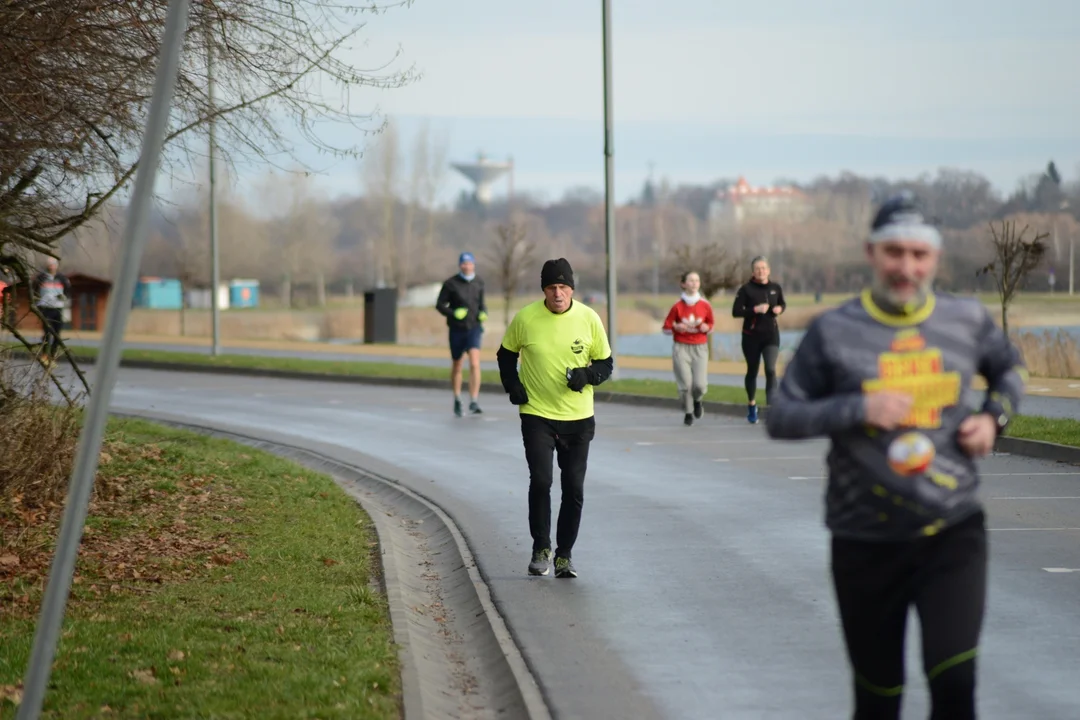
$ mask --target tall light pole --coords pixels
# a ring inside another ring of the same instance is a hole
[[[607,318],[609,341],[613,357],[617,357],[617,269],[615,238],[614,157],[612,118],[613,107],[612,94],[611,21],[611,0],[602,0],[603,48],[604,122],[605,190],[605,237],[607,272]],[[617,379],[618,373],[617,363],[611,379]]]
[[[206,28],[208,96],[210,116],[208,126],[209,188],[209,227],[210,243],[211,287],[210,296],[212,320],[212,338],[211,355],[216,356],[220,354],[219,291],[220,278],[218,236],[218,224],[216,200],[216,171],[215,162],[216,140],[216,124],[214,94],[213,63],[213,38],[209,23]]]

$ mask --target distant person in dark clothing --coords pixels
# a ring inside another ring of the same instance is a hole
[[[468,355],[470,368],[469,383],[470,399],[469,412],[476,415],[482,412],[478,402],[481,378],[480,359],[483,325],[488,318],[485,300],[483,280],[476,275],[474,255],[464,251],[459,258],[459,273],[449,278],[444,282],[436,303],[436,309],[447,318],[452,366],[451,378],[454,397],[454,413],[460,418],[463,413],[461,395],[463,358]]]
[[[753,277],[737,291],[733,306],[732,316],[743,318],[742,337],[742,349],[747,365],[745,387],[748,399],[748,423],[757,424],[758,410],[756,403],[757,376],[763,359],[765,368],[767,402],[771,402],[771,398],[776,386],[776,363],[779,352],[780,337],[776,317],[787,309],[781,286],[769,280],[770,272],[768,261],[764,256],[758,256],[751,261]]]
[[[71,295],[71,286],[67,277],[58,271],[59,263],[57,259],[51,257],[46,260],[46,268],[33,278],[31,288],[33,300],[46,321],[43,330],[42,347],[43,361],[49,364],[54,363],[60,344],[60,337],[63,326],[63,310]]]

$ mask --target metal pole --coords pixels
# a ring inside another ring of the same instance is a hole
[[[217,206],[216,201],[216,169],[215,165],[216,135],[216,120],[215,116],[213,66],[213,46],[211,28],[207,25],[206,33],[207,45],[207,67],[209,110],[211,114],[208,125],[209,133],[209,227],[210,238],[212,339],[211,355],[216,356],[221,353],[220,342],[219,287],[220,279]]]
[[[604,125],[605,185],[605,237],[607,272],[607,314],[609,342],[612,350],[612,356],[617,358],[617,265],[615,239],[614,157],[612,117],[613,110],[612,91],[611,24],[611,0],[602,0],[603,45]],[[618,361],[612,375],[612,379],[618,379]]]
[[[16,716],[17,720],[36,720],[40,715],[66,609],[72,578],[97,468],[101,444],[122,349],[122,344],[142,255],[149,228],[152,198],[170,112],[188,17],[189,0],[170,0],[162,41],[155,81],[134,187],[123,232],[123,252],[109,303],[104,336],[95,367],[97,371],[95,386],[86,410],[60,532],[44,596],[24,685],[24,696]]]
[[[1072,295],[1072,277],[1076,268],[1074,261],[1076,254],[1076,241],[1072,239],[1072,233],[1069,231],[1069,295]]]

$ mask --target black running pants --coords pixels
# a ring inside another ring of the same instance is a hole
[[[43,330],[42,349],[47,356],[55,358],[59,349],[61,332],[63,327],[63,310],[55,308],[40,308],[40,311],[46,322]]]
[[[756,396],[757,378],[762,360],[764,360],[764,367],[766,382],[766,392],[767,402],[771,401],[776,385],[776,365],[779,347],[772,336],[759,337],[754,335],[743,334],[742,339],[742,349],[747,365],[747,372],[745,378],[745,387],[749,403],[753,402]]]
[[[932,708],[931,720],[975,720],[976,656],[985,606],[987,563],[987,537],[982,512],[934,536],[906,542],[865,542],[833,537],[831,568],[849,658],[854,676],[854,720],[899,720],[904,682],[904,639],[909,607],[913,605],[919,615],[924,668],[930,689]]]
[[[521,427],[526,458],[530,474],[530,484],[528,497],[529,521],[534,551],[551,548],[551,490],[553,483],[553,459],[557,459],[561,474],[561,503],[558,517],[555,555],[570,558],[572,549],[576,541],[583,507],[583,492],[589,447],[595,433],[595,418],[573,421],[558,421],[521,413]]]

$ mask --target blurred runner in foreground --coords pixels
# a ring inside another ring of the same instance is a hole
[[[904,641],[909,606],[914,606],[920,619],[924,668],[932,697],[932,720],[971,720],[976,718],[976,662],[986,597],[987,545],[984,512],[976,494],[980,479],[975,460],[988,454],[1022,399],[1025,372],[1018,352],[979,301],[931,292],[941,253],[942,237],[920,214],[913,196],[905,193],[883,204],[873,222],[867,249],[874,285],[849,302],[818,317],[810,326],[787,369],[766,418],[768,434],[781,440],[829,436],[826,524],[832,535],[831,570],[852,672],[856,720],[899,719],[905,680]],[[962,404],[963,391],[977,373],[988,382],[987,398],[978,412]]]

